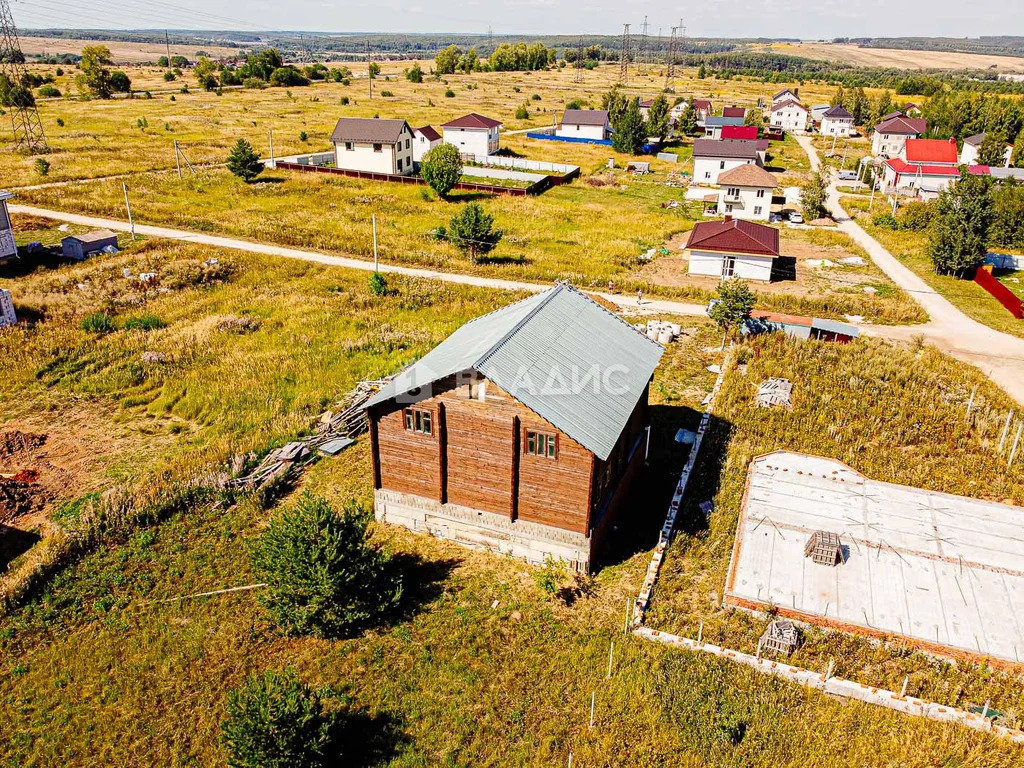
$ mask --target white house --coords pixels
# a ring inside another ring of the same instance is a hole
[[[849,111],[843,106],[836,106],[830,108],[823,113],[819,132],[821,135],[830,136],[849,137],[853,132],[853,117]]]
[[[496,153],[499,149],[499,130],[502,124],[498,121],[475,113],[471,113],[442,125],[444,143],[455,145],[463,155],[484,156]]]
[[[703,222],[697,223],[692,231],[685,247],[689,257],[688,273],[715,277],[725,280],[733,277],[765,281],[771,281],[775,261],[781,256],[779,229],[750,221],[737,220],[727,215],[723,221]]]
[[[17,258],[18,253],[7,206],[7,200],[14,198],[13,194],[5,190],[0,190],[0,263]]]
[[[800,102],[792,99],[787,99],[773,104],[770,116],[770,126],[788,132],[802,133],[806,131],[808,123],[809,112]]]
[[[556,136],[566,138],[597,140],[603,140],[607,139],[611,130],[608,110],[598,110],[566,109],[563,114],[561,122],[556,129]]]
[[[718,214],[723,215],[730,215],[735,219],[769,221],[772,193],[778,182],[774,175],[757,165],[747,164],[719,173],[718,180],[720,188],[718,203]]]
[[[763,165],[767,148],[767,140],[726,140],[698,139],[694,143],[693,151],[694,165],[693,178],[696,183],[714,185],[719,183],[719,174],[747,164]]]
[[[793,101],[799,103],[799,89],[784,88],[772,96],[772,109],[778,104],[788,101]]]
[[[8,290],[0,288],[0,329],[17,324],[17,317],[11,295]]]
[[[340,118],[332,134],[331,141],[335,145],[336,165],[339,169],[397,175],[407,175],[413,173],[413,131],[404,119],[350,118]]]
[[[414,163],[420,163],[427,152],[443,142],[442,136],[432,127],[428,125],[413,130],[413,159]]]
[[[877,157],[890,158],[901,156],[908,138],[916,139],[927,130],[927,122],[922,119],[910,118],[898,113],[888,117],[874,128],[872,147],[872,154]]]
[[[965,138],[959,158],[959,164],[968,166],[978,164],[978,158],[981,145],[985,138],[986,134],[983,133]],[[1004,154],[1004,161],[1001,167],[1009,167],[1012,159],[1013,145],[1007,145]]]
[[[701,127],[705,127],[705,122],[713,113],[713,106],[711,100],[701,99],[694,99],[692,103],[694,108],[696,121],[697,125]]]

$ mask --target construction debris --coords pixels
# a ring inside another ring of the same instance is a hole
[[[793,385],[789,380],[780,378],[769,378],[759,386],[756,402],[758,408],[768,408],[779,406],[792,410],[792,395]]]
[[[804,551],[805,557],[809,557],[816,564],[833,567],[844,562],[842,546],[838,535],[832,532],[820,530],[812,533],[805,546]]]
[[[8,290],[0,288],[0,329],[6,327],[15,325],[17,322],[17,317],[11,295]]]
[[[384,386],[390,379],[362,381],[337,405],[336,410],[323,413],[317,422],[315,435],[292,442],[269,453],[254,470],[229,482],[232,487],[243,489],[262,488],[272,481],[296,476],[307,466],[317,461],[320,456],[334,456],[355,442],[355,438],[367,430],[367,423],[363,408],[366,402]],[[245,457],[236,457],[233,467],[235,475],[240,472],[245,463]]]
[[[760,649],[781,653],[788,656],[796,650],[799,644],[800,638],[798,629],[792,621],[780,619],[771,622],[761,637],[758,644]]]

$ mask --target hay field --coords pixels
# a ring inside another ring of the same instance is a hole
[[[162,44],[122,41],[106,41],[66,38],[32,37],[19,37],[22,51],[28,58],[37,55],[58,55],[66,53],[80,54],[83,47],[90,45],[106,45],[110,50],[114,61],[119,64],[134,64],[153,61],[167,54],[167,47]],[[182,55],[194,60],[197,51],[202,50],[214,57],[231,58],[238,55],[240,49],[211,45],[205,45],[198,41],[195,45],[175,44],[170,45],[171,55]]]
[[[994,69],[1000,72],[1024,73],[1024,58],[994,55],[939,51],[927,51],[877,48],[864,48],[850,44],[839,44],[820,42],[803,42],[798,44],[774,43],[768,47],[776,53],[842,62],[858,66],[881,67],[907,69]]]

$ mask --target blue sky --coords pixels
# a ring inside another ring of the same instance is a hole
[[[970,36],[1024,33],[1024,3],[1019,0],[975,0],[967,5],[960,0],[705,0],[698,4],[679,5],[661,0],[588,0],[464,0],[450,4],[417,0],[384,0],[345,2],[258,0],[180,0],[174,4],[150,0],[11,0],[12,11],[19,27],[187,28],[202,29],[345,31],[414,32],[486,32],[489,26],[498,34],[619,34],[627,21],[636,33],[647,14],[652,36],[661,27],[664,33],[682,17],[690,36],[721,37],[795,37],[811,39],[853,36]]]

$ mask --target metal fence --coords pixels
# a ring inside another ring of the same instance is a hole
[[[275,166],[279,169],[338,175],[360,179],[404,184],[425,185],[425,180],[416,176],[410,176],[344,169],[296,163],[277,161]],[[528,194],[538,194],[546,190],[551,184],[551,176],[545,178],[525,188],[485,184],[459,182],[454,185],[454,189],[517,196],[524,196]]]

